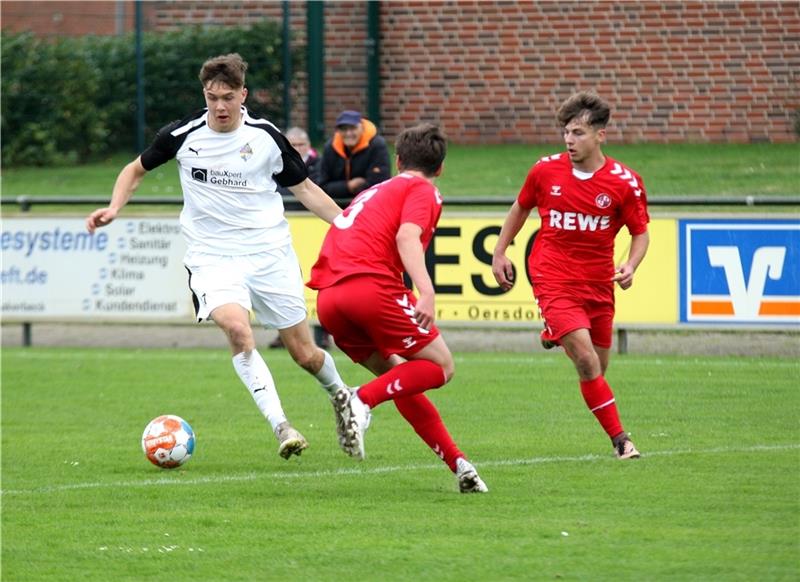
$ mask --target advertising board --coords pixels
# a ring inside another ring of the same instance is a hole
[[[800,222],[796,220],[704,219],[704,220],[679,220],[680,242],[680,321],[684,323],[759,324],[800,324]]]
[[[2,315],[4,321],[60,321],[191,322],[195,318],[182,260],[185,248],[177,218],[122,218],[91,235],[86,232],[83,218],[47,217],[5,218],[0,243],[2,250]],[[693,219],[655,218],[650,225],[651,245],[629,291],[617,290],[617,325],[737,324],[800,325],[800,222],[786,219]],[[502,213],[445,214],[426,254],[426,263],[437,293],[437,319],[441,324],[532,326],[542,325],[528,282],[526,258],[534,241],[537,221],[528,220],[507,253],[517,271],[516,284],[506,293],[496,285],[491,270],[491,254],[503,221]],[[288,216],[301,266],[307,278],[328,227],[313,215],[294,213]],[[618,235],[615,260],[619,264],[628,254],[630,237],[624,228]],[[311,320],[316,319],[315,292],[306,288],[305,296]]]

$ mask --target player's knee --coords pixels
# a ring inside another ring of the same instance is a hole
[[[442,384],[447,384],[454,377],[455,373],[455,365],[452,359],[441,365],[444,376],[444,383]]]
[[[235,353],[252,350],[255,347],[252,329],[248,323],[240,321],[232,321],[225,324],[224,330]]]
[[[318,348],[311,342],[307,344],[295,345],[290,349],[290,353],[293,359],[299,366],[308,371],[313,373],[321,367],[321,361],[324,356]]]
[[[573,358],[574,363],[579,375],[583,378],[592,378],[602,373],[600,362],[596,354],[590,350],[585,352],[577,353]]]

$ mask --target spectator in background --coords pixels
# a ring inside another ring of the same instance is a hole
[[[318,182],[320,165],[321,159],[318,153],[311,145],[309,137],[306,131],[299,127],[295,126],[288,129],[284,134],[288,141],[297,151],[305,163],[308,170],[309,177],[313,182]],[[288,188],[279,185],[278,190],[282,195],[288,196],[292,195]]]
[[[284,135],[292,146],[298,152],[305,163],[307,168],[309,177],[312,181],[317,182],[319,175],[319,170],[321,159],[317,152],[311,145],[309,137],[306,131],[299,127],[295,126],[288,129]],[[330,337],[327,331],[321,325],[315,325],[313,328],[314,340],[317,346],[323,349],[328,349],[330,346]],[[281,349],[285,347],[279,333],[268,347],[272,349]],[[291,192],[288,188],[278,185],[278,192],[284,196],[292,196]]]
[[[325,146],[322,156],[318,185],[331,197],[349,202],[356,194],[372,186],[389,179],[391,172],[388,148],[383,137],[379,135],[376,126],[370,121],[362,117],[358,111],[345,110],[336,118],[336,130],[334,136]]]

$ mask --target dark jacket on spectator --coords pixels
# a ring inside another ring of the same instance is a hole
[[[360,191],[390,178],[390,163],[387,145],[383,137],[378,134],[376,126],[367,119],[361,119],[364,130],[359,143],[350,151],[344,145],[341,135],[337,132],[331,140],[326,144],[322,155],[318,184],[331,198],[351,200],[358,192],[348,192],[347,180],[357,177],[365,178],[366,184]]]

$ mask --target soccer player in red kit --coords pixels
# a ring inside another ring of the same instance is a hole
[[[610,111],[608,104],[593,92],[580,92],[567,99],[558,110],[557,117],[562,127],[567,151],[542,158],[532,168],[503,224],[493,256],[492,270],[497,281],[506,291],[514,285],[514,268],[505,253],[534,207],[538,208],[541,225],[528,260],[529,273],[534,295],[544,322],[541,342],[547,349],[560,344],[576,367],[584,400],[612,441],[618,459],[638,458],[640,454],[622,428],[613,393],[604,376],[609,362],[614,311],[614,282],[624,290],[632,286],[634,273],[646,254],[649,242],[646,194],[641,178],[627,167],[603,154],[601,147],[605,140]],[[614,265],[614,239],[624,225],[632,238],[627,259],[618,266]]]
[[[324,240],[320,255],[312,270],[308,286],[318,290],[317,309],[320,322],[332,335],[337,345],[353,360],[373,372],[378,378],[353,390],[342,388],[332,398],[336,411],[340,445],[350,455],[360,459],[364,458],[364,434],[370,422],[370,410],[390,399],[423,440],[455,473],[461,493],[484,492],[488,489],[473,466],[455,444],[435,407],[422,392],[445,385],[454,375],[454,361],[447,345],[434,323],[435,305],[434,288],[425,266],[424,253],[433,235],[442,210],[442,199],[432,180],[441,173],[446,152],[446,139],[435,125],[423,124],[404,130],[396,140],[396,165],[400,175],[361,192],[332,224]],[[403,284],[403,271],[408,274],[419,293],[419,299]]]

